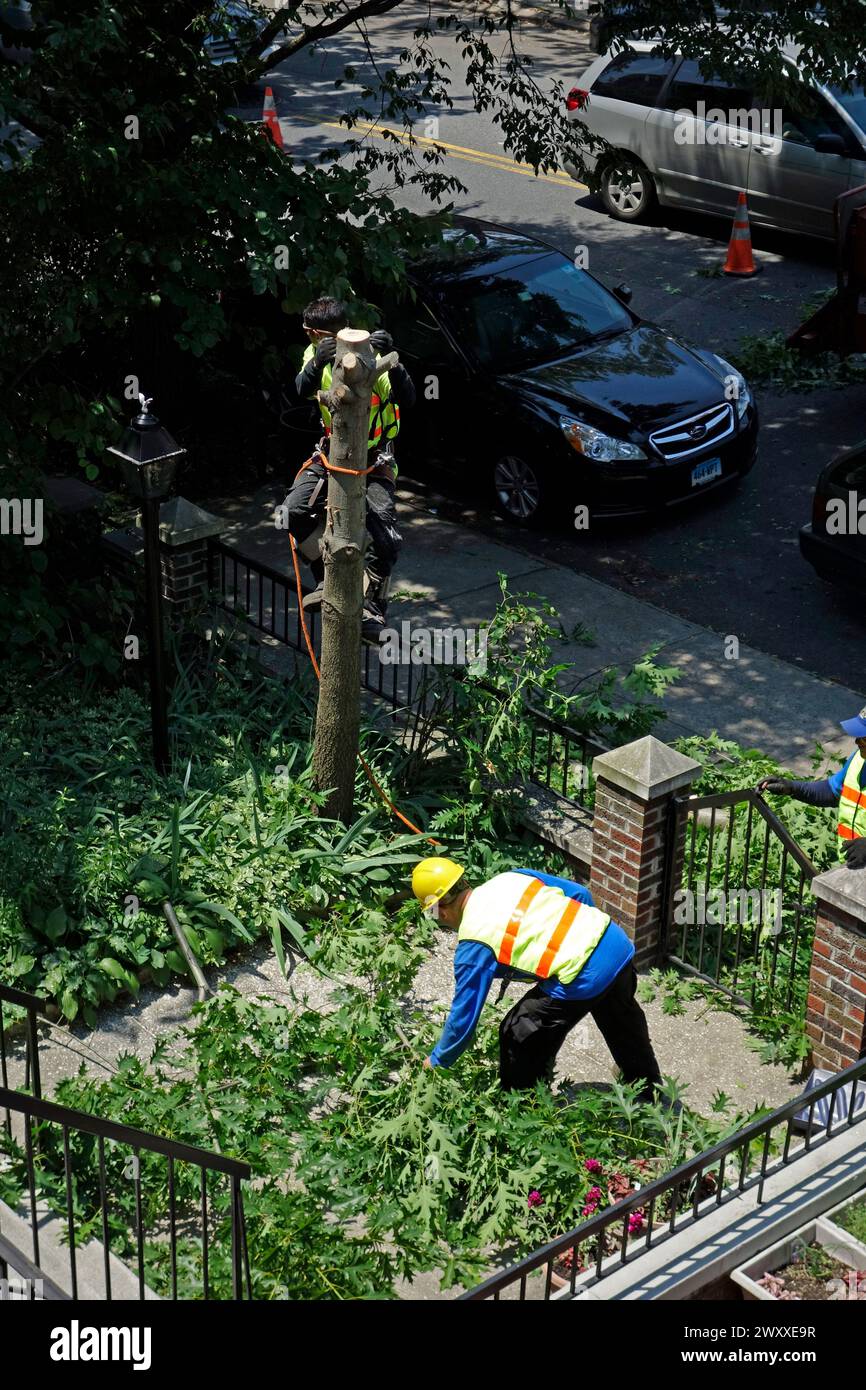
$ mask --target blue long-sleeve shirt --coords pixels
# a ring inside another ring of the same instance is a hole
[[[454,957],[455,991],[449,1015],[440,1038],[429,1058],[433,1066],[450,1067],[470,1044],[494,978],[507,978],[537,982],[550,997],[568,999],[591,999],[603,993],[634,955],[634,946],[622,928],[611,921],[597,946],[574,981],[566,985],[554,977],[544,980],[530,974],[500,965],[492,949],[483,943],[469,940],[459,942]],[[540,879],[545,884],[561,889],[564,894],[590,906],[594,905],[590,891],[581,884],[531,869],[515,869],[516,872]]]
[[[821,807],[836,806],[839,801],[847,770],[855,755],[852,754],[841,769],[827,778],[816,781],[795,781],[791,783],[790,795],[795,799],[804,803]],[[866,763],[859,777],[861,789],[866,793]]]

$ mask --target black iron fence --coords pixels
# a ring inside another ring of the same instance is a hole
[[[866,1063],[864,1059],[655,1180],[462,1296],[463,1301],[498,1300],[505,1294],[524,1300],[567,1296],[604,1279],[745,1192],[756,1190],[756,1204],[762,1205],[766,1180],[851,1127],[866,1120],[866,1107],[860,1100],[866,1090]],[[824,1100],[828,1101],[826,1122],[814,1123]],[[795,1147],[795,1128],[803,1128],[805,1135]]]
[[[526,714],[530,729],[530,779],[585,808],[592,804],[594,797],[594,779],[591,771],[593,757],[610,750],[606,746],[531,705],[527,705]]]
[[[815,902],[808,890],[817,870],[758,792],[744,789],[717,794],[676,798],[673,803],[665,915],[665,956],[682,970],[707,981],[754,1010],[770,1013],[777,1009],[800,1010],[805,1002],[815,918]]]
[[[221,607],[242,618],[257,630],[299,653],[308,654],[297,602],[297,587],[294,579],[263,562],[244,555],[215,538],[210,541],[211,585]],[[408,662],[393,662],[381,659],[379,651],[366,643],[362,649],[361,683],[363,688],[387,703],[394,714],[400,709],[414,709],[421,701],[425,667]],[[305,615],[311,644],[318,660],[320,656],[320,614],[314,609]],[[310,593],[310,586],[302,582],[302,594]]]
[[[297,604],[297,587],[293,578],[215,538],[210,543],[211,585],[220,605],[268,636],[298,652],[308,653]],[[361,688],[387,703],[395,717],[399,711],[405,715],[407,749],[422,746],[431,726],[447,731],[459,707],[465,666],[455,665],[438,666],[410,660],[393,661],[366,643],[362,649]],[[593,792],[592,757],[608,748],[528,702],[519,711],[529,742],[530,779],[585,807],[591,804]],[[320,615],[315,609],[306,618],[311,644],[318,660],[320,653]],[[482,679],[479,683],[488,699],[503,700],[503,693]],[[309,586],[302,582],[302,593],[309,593]]]
[[[149,1286],[170,1299],[250,1298],[252,1294],[241,1183],[252,1173],[248,1164],[42,1099],[38,1044],[39,1017],[46,1013],[46,1001],[8,986],[0,986],[0,1111],[5,1116],[0,1132],[0,1156],[7,1192],[21,1193],[12,1228],[0,1220],[0,1282],[8,1290],[11,1274],[24,1281],[30,1295],[58,1300],[77,1299],[81,1294],[79,1271],[85,1246],[87,1297],[114,1298],[119,1278],[124,1279],[120,1297],[145,1299]],[[26,1091],[9,1087],[9,1065],[12,1043],[11,1012],[22,1009]],[[99,1288],[95,1288],[93,1237],[101,1244]],[[51,1273],[41,1263],[49,1246]],[[112,1261],[112,1253],[125,1264],[122,1270]]]
[[[9,1085],[7,1046],[12,1025],[17,1021],[14,1017],[17,1011],[23,1011],[23,1027],[25,1043],[25,1067],[24,1090],[31,1090],[36,1097],[41,1097],[41,1083],[38,1044],[38,1026],[40,1017],[44,1017],[47,1011],[47,1001],[39,997],[11,987],[0,985],[0,1083],[4,1089]],[[10,1116],[6,1111],[4,1122],[5,1129],[10,1132]]]

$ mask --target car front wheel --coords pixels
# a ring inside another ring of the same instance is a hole
[[[540,519],[544,512],[548,499],[548,487],[541,469],[523,457],[509,454],[500,457],[494,465],[493,480],[495,496],[500,508],[508,518],[520,524],[529,525]]]
[[[655,187],[651,176],[644,166],[627,156],[623,155],[617,157],[603,169],[600,185],[601,199],[608,213],[619,220],[630,222],[638,222],[646,217],[655,201]]]

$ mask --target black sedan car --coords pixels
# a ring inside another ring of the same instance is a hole
[[[383,320],[416,384],[419,402],[403,421],[398,456],[405,471],[424,461],[446,473],[483,482],[508,517],[523,523],[583,506],[594,516],[638,514],[701,495],[744,475],[755,462],[758,427],[757,411],[746,381],[735,368],[712,352],[691,347],[672,334],[638,318],[628,307],[631,292],[623,285],[612,293],[553,247],[522,233],[466,219],[449,234],[447,246],[410,270],[415,302],[383,306]]]
[[[799,532],[801,553],[821,578],[866,593],[866,440],[853,449],[833,459],[820,474],[813,499],[812,522]]]

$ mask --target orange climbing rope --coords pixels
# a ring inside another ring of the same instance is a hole
[[[298,609],[306,646],[317,680],[321,681],[321,674],[307,626],[303,605],[302,585],[294,538],[289,531],[289,536],[298,600]],[[377,793],[396,817],[414,833],[428,839],[434,846],[442,843],[423,831],[400,812],[380,785],[367,762],[359,751],[357,756],[369,781]],[[369,473],[373,468],[358,470],[340,467],[332,464],[320,451],[316,451],[326,469],[359,476]],[[315,453],[303,464],[296,477],[315,461]]]

